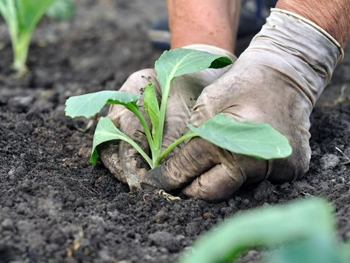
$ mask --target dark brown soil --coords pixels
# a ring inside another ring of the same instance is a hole
[[[335,148],[337,147],[350,158],[349,136],[350,132],[350,59],[348,58],[337,68],[332,81],[313,112],[311,133],[312,159],[310,170],[303,180],[278,186],[264,182],[254,188],[244,189],[228,201],[214,204],[192,199],[170,202],[154,193],[141,192],[130,194],[127,187],[115,180],[101,164],[93,167],[88,164],[93,130],[83,133],[76,128],[86,125],[85,120],[73,120],[64,116],[64,102],[70,96],[105,89],[118,89],[128,76],[134,71],[151,66],[161,52],[152,48],[147,38],[147,30],[154,19],[164,10],[165,1],[159,0],[146,1],[110,0],[77,0],[77,14],[72,22],[59,22],[44,18],[33,38],[28,64],[31,73],[21,79],[16,78],[9,68],[12,58],[9,36],[4,25],[0,20],[0,226],[0,262],[145,262],[174,262],[196,238],[219,222],[239,211],[259,206],[280,203],[309,196],[323,196],[335,204],[339,235],[344,239],[350,237],[350,178],[349,165],[342,164],[348,160]],[[240,262],[258,262],[259,254],[252,249]]]

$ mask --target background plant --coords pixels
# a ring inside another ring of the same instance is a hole
[[[156,95],[154,83],[151,82],[143,88],[143,106],[153,127],[148,127],[147,122],[137,105],[140,96],[139,94],[116,91],[102,91],[69,98],[66,103],[66,115],[72,117],[82,116],[88,118],[93,116],[99,112],[105,104],[119,104],[124,106],[135,114],[143,127],[151,152],[150,156],[145,152],[129,137],[118,129],[109,118],[101,117],[97,125],[93,141],[92,154],[90,160],[94,165],[98,158],[97,146],[107,141],[114,140],[123,140],[131,144],[144,158],[152,169],[156,167],[169,152],[182,142],[192,137],[199,136],[221,147],[230,151],[259,158],[267,159],[282,158],[291,154],[291,148],[286,138],[267,124],[246,121],[239,122],[222,114],[218,114],[198,127],[188,125],[189,131],[170,145],[161,153],[167,102],[172,81],[177,77],[210,68],[217,68],[224,67],[232,63],[229,58],[189,49],[175,49],[166,52],[156,61],[155,68],[160,86],[162,98],[159,105]]]
[[[26,72],[26,61],[27,59],[30,41],[34,30],[37,24],[42,17],[51,5],[56,4],[51,9],[50,14],[58,16],[59,13],[68,12],[62,8],[59,11],[58,8],[63,4],[60,2],[67,0],[0,0],[0,13],[4,19],[8,27],[11,39],[14,60],[13,65],[13,69],[19,73],[20,75]]]
[[[59,20],[68,20],[72,18],[74,16],[75,12],[75,6],[72,0],[55,0],[53,4],[47,9],[46,14],[48,17],[53,18]]]
[[[265,262],[276,263],[348,263],[350,259],[350,245],[339,242],[336,232],[332,206],[322,199],[312,198],[294,202],[290,204],[265,208],[261,208],[242,213],[227,220],[205,234],[194,243],[191,252],[185,254],[177,263],[193,263],[197,262],[206,263],[222,263],[231,262],[250,248],[263,247],[267,247],[274,250],[266,255]]]

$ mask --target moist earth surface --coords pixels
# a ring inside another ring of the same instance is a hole
[[[165,1],[157,0],[141,1],[113,0],[76,0],[76,15],[71,21],[55,21],[46,17],[41,21],[33,37],[28,62],[29,73],[20,79],[11,70],[12,55],[10,39],[4,23],[0,21],[0,224],[0,262],[154,262],[176,262],[180,255],[189,248],[193,241],[220,222],[241,211],[257,207],[285,203],[292,200],[313,196],[324,197],[334,205],[338,233],[341,239],[350,238],[350,177],[348,161],[350,156],[349,136],[350,132],[350,68],[349,49],[343,63],[337,67],[332,80],[317,104],[311,116],[311,140],[312,156],[310,168],[304,178],[295,182],[275,185],[266,181],[250,187],[245,187],[227,201],[213,204],[199,200],[183,198],[179,201],[168,201],[157,193],[141,191],[130,193],[127,187],[116,180],[101,163],[93,167],[88,163],[94,127],[85,132],[80,131],[87,125],[87,120],[67,118],[64,114],[64,103],[69,96],[107,89],[118,89],[130,74],[142,68],[151,67],[162,52],[153,48],[147,36],[147,31],[156,18],[165,14]],[[260,262],[261,253],[256,250],[251,250],[242,256],[239,262]]]

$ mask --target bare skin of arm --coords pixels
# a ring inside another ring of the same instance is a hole
[[[207,44],[219,47],[230,51],[234,50],[238,21],[238,15],[240,7],[238,0],[168,0],[168,8],[170,29],[172,34],[171,44],[172,48],[177,48],[192,44]],[[350,0],[336,0],[332,1],[326,0],[281,0],[277,2],[276,7],[296,13],[310,20],[318,25],[326,31],[338,41],[343,48],[350,35],[350,21],[349,17],[350,9]]]
[[[193,44],[206,44],[211,45],[233,52],[235,46],[235,42],[238,25],[238,21],[240,8],[240,1],[236,0],[167,0],[168,11],[169,15],[169,22],[170,30],[172,34],[171,45],[172,48],[177,48]]]
[[[277,2],[276,7],[290,11],[300,15],[310,20],[315,23],[322,28],[337,40],[344,49],[346,41],[350,35],[350,21],[349,17],[350,11],[350,0],[336,0],[332,1],[324,0],[281,0]]]

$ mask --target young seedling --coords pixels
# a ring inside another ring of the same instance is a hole
[[[233,63],[229,58],[189,49],[175,49],[166,52],[155,62],[155,68],[162,95],[160,105],[157,100],[154,84],[150,82],[143,90],[143,106],[152,124],[152,130],[148,126],[146,120],[137,105],[140,95],[132,93],[117,91],[104,91],[71,97],[66,102],[66,115],[73,118],[80,116],[90,118],[99,112],[105,104],[119,104],[124,106],[138,118],[145,132],[151,152],[150,156],[134,141],[118,129],[109,118],[101,117],[97,125],[93,141],[92,154],[90,160],[92,164],[96,164],[98,157],[97,146],[105,142],[113,140],[124,140],[133,146],[143,157],[151,168],[158,166],[166,155],[182,142],[195,136],[199,136],[224,149],[237,153],[265,159],[283,158],[289,156],[292,151],[287,139],[268,124],[245,121],[239,122],[222,114],[218,114],[198,127],[188,124],[189,131],[171,144],[162,152],[162,143],[167,103],[172,81],[179,76],[196,72],[209,68],[221,68]]]
[[[264,262],[275,263],[347,263],[350,259],[350,247],[349,243],[344,243],[339,242],[336,233],[333,215],[333,208],[325,200],[313,198],[312,199],[300,200],[294,202],[290,204],[257,209],[242,213],[226,220],[222,223],[201,237],[193,244],[193,248],[180,259],[177,263],[191,263],[195,262],[208,263],[224,263],[232,262],[250,248],[264,247],[273,248],[272,252],[267,254]]]
[[[0,0],[0,13],[3,17],[8,27],[11,39],[14,59],[13,68],[21,75],[26,72],[26,65],[25,65],[27,58],[30,41],[33,32],[38,22],[45,13],[48,8],[56,1],[54,0]]]
[[[59,20],[68,20],[72,18],[74,16],[75,12],[75,6],[72,0],[55,0],[53,4],[47,9],[46,14],[48,17]]]

